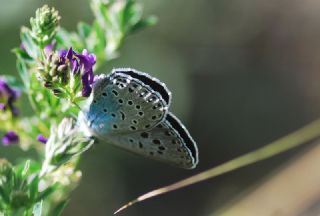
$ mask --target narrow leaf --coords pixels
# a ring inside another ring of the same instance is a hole
[[[28,72],[26,63],[22,60],[24,59],[18,58],[17,61],[16,66],[19,74],[23,82],[25,87],[27,88],[25,89],[30,89],[30,77]]]
[[[30,56],[34,59],[38,59],[37,58],[39,55],[39,50],[37,46],[34,42],[33,40],[29,29],[25,27],[22,27],[21,29],[20,36],[22,43],[22,45],[25,49],[29,56]]]
[[[59,216],[61,215],[63,210],[67,205],[69,201],[70,200],[66,200],[61,202],[53,209],[52,216]]]

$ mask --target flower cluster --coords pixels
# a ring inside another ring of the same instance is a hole
[[[60,64],[63,65],[69,64],[70,69],[71,68],[72,72],[74,75],[81,74],[82,86],[82,96],[87,98],[90,94],[92,90],[91,85],[92,85],[94,80],[93,67],[95,65],[96,61],[96,56],[93,54],[89,53],[86,49],[81,52],[83,53],[80,54],[76,53],[71,47],[68,51],[64,50],[60,51]]]
[[[13,116],[17,116],[18,115],[18,111],[17,107],[14,106],[14,103],[19,96],[20,96],[20,92],[17,90],[16,90],[9,86],[9,85],[5,80],[1,79],[0,80],[0,110],[4,111],[8,110],[11,111],[11,112]]]
[[[7,145],[19,142],[19,136],[15,133],[17,132],[11,131],[8,132],[3,136],[2,141],[3,145]]]
[[[17,107],[14,104],[17,99],[20,95],[20,92],[9,85],[8,82],[3,79],[0,79],[0,113],[1,111],[3,115],[4,114],[2,118],[0,118],[2,120],[7,121],[12,117],[17,117],[19,112]],[[3,136],[1,140],[3,145],[7,145],[19,142],[19,136],[14,131],[10,130]],[[5,114],[6,113],[11,113],[11,115],[9,114],[9,116]]]
[[[70,193],[77,185],[81,177],[81,171],[76,168],[81,154],[89,149],[93,144],[95,140],[86,136],[79,127],[77,117],[80,111],[92,93],[92,87],[95,81],[94,71],[112,59],[118,56],[119,49],[128,35],[153,23],[154,19],[148,18],[143,18],[140,4],[134,0],[109,1],[101,0],[91,0],[91,4],[94,15],[94,19],[91,24],[79,22],[76,32],[69,32],[59,25],[61,17],[55,8],[45,5],[37,10],[35,16],[30,19],[30,27],[24,26],[20,30],[21,45],[13,50],[17,57],[17,69],[21,79],[20,82],[11,76],[0,76],[0,143],[7,146],[18,142],[21,149],[26,150],[32,147],[42,160],[18,160],[18,165],[13,165],[9,162],[0,158],[0,215],[23,215],[27,216],[54,215],[59,215],[68,202]],[[20,115],[16,106],[16,102],[21,92],[26,94],[34,114],[26,116]]]
[[[23,215],[21,214],[18,214],[13,210],[23,208],[32,208],[33,204],[39,202],[45,197],[51,194],[53,189],[49,188],[45,188],[42,192],[38,191],[40,184],[40,179],[32,168],[35,164],[28,160],[20,167],[15,167],[11,165],[11,163],[4,159],[0,159],[0,189],[1,193],[0,200],[0,211],[3,210],[7,211],[7,214],[1,214],[4,215]],[[30,214],[23,214],[24,215],[32,215]]]
[[[92,90],[92,86],[94,79],[93,71],[93,67],[96,63],[96,59],[95,55],[90,53],[86,50],[83,50],[81,54],[76,52],[71,48],[67,50],[61,50],[58,52],[54,52],[50,53],[45,61],[41,63],[38,69],[38,78],[43,82],[45,87],[52,90],[55,95],[59,97],[64,98],[73,99],[79,97],[89,97]]]

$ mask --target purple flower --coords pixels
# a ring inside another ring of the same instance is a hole
[[[3,136],[2,141],[3,145],[7,145],[5,146],[19,142],[19,137],[14,131],[10,131],[8,132]]]
[[[37,139],[38,141],[44,143],[42,144],[46,144],[48,140],[48,139],[41,134],[40,133],[37,137]]]
[[[48,56],[52,53],[55,47],[55,43],[51,43],[47,45],[46,45],[44,49],[45,54]]]
[[[88,51],[84,49],[81,54],[76,53],[71,47],[69,50],[62,50],[59,52],[60,58],[60,63],[63,64],[69,63],[71,69],[74,74],[81,74],[82,86],[82,96],[84,97],[88,97],[91,93],[92,89],[92,85],[94,81],[93,66],[95,65],[96,61],[96,57],[94,54],[88,53]]]
[[[19,96],[20,96],[20,92],[16,90],[15,90],[8,85],[7,82],[1,79],[0,80],[0,110],[2,110],[4,111],[8,109],[11,111],[14,116],[18,115],[18,110],[14,105],[14,103]]]
[[[26,48],[24,44],[22,43],[20,43],[20,49],[23,49],[21,50],[26,51]]]
[[[4,103],[0,103],[0,110],[4,111],[5,109],[5,104]]]

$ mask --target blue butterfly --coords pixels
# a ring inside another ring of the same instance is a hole
[[[183,124],[168,110],[171,100],[171,94],[164,83],[146,73],[140,72],[129,68],[124,69],[114,69],[110,75],[100,75],[94,85],[88,104],[80,114],[81,125],[88,134],[104,142],[109,143],[135,153],[141,155],[179,167],[189,169],[195,168],[198,162],[198,150],[196,144]]]

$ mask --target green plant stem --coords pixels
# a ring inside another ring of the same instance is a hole
[[[236,158],[203,172],[172,184],[152,191],[145,194],[128,203],[117,210],[114,214],[116,214],[134,204],[153,197],[172,191],[206,180],[254,163],[271,157],[313,140],[320,137],[320,119],[315,121],[294,132],[287,135],[265,146],[253,151]]]

